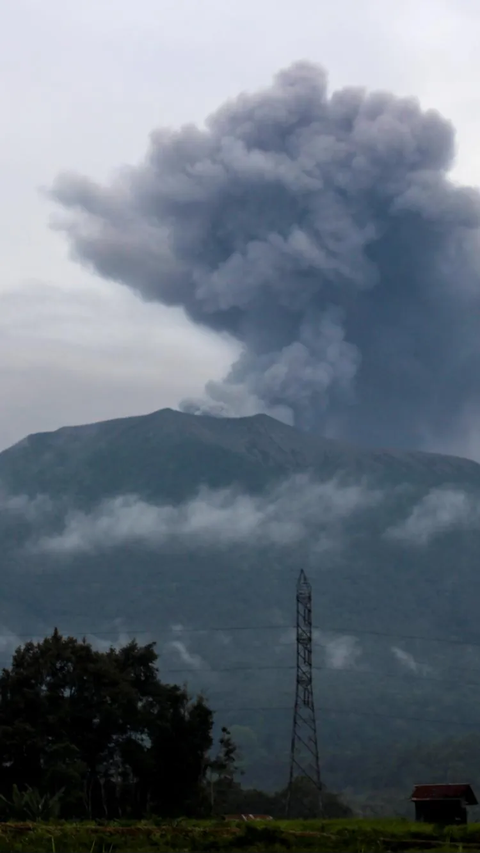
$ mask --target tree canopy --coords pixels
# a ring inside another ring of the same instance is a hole
[[[4,669],[0,678],[0,793],[6,798],[14,788],[31,788],[53,797],[63,790],[62,813],[65,817],[83,815],[93,817],[141,816],[151,813],[170,816],[198,812],[205,796],[204,782],[212,743],[213,714],[201,697],[193,699],[181,687],[161,683],[156,666],[157,656],[153,644],[139,645],[134,641],[120,649],[96,650],[86,641],[62,636],[57,631],[39,643],[29,642],[15,652],[10,668]]]
[[[286,791],[271,795],[255,790],[242,790],[235,777],[239,771],[239,755],[229,729],[221,727],[217,751],[213,750],[213,713],[201,696],[192,698],[184,688],[160,681],[155,644],[139,645],[135,640],[122,647],[99,651],[86,641],[64,636],[57,631],[39,643],[29,642],[15,650],[10,668],[3,669],[0,680],[0,815],[19,818],[141,818],[151,815],[163,817],[216,814],[234,811],[263,811],[278,816],[284,815]],[[297,780],[294,795],[299,816],[315,815],[314,795]],[[328,795],[328,813],[345,815],[351,812],[333,795]]]

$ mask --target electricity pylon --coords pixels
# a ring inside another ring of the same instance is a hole
[[[296,686],[290,760],[290,768],[286,808],[286,816],[290,817],[292,795],[295,779],[301,777],[309,779],[318,795],[318,815],[322,815],[322,788],[313,691],[312,646],[312,594],[311,585],[302,569],[297,582],[296,599]]]

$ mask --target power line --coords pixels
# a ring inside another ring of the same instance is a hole
[[[135,631],[118,629],[91,631],[72,631],[73,635],[93,638],[100,636],[116,636],[118,641],[123,636],[135,637],[145,635],[165,634],[181,636],[185,634],[245,632],[250,631],[292,630],[293,626],[283,624],[279,625],[247,625],[183,628],[177,632],[171,628]],[[364,629],[328,628],[322,633],[358,634],[448,644],[461,647],[480,647],[480,643],[455,639],[435,637],[435,638],[412,634],[405,634]],[[431,676],[425,673],[420,675],[376,673],[353,668],[337,669],[330,667],[314,667],[332,672],[347,672],[351,674],[370,674],[382,679],[431,681],[473,687],[480,686],[480,682],[472,681],[467,682],[462,680]],[[182,673],[189,674],[242,671],[292,669],[292,666],[270,664],[265,666],[211,667],[199,670],[187,667],[170,668],[162,670],[162,674],[173,673]],[[45,638],[45,634],[13,633],[0,635],[0,639],[15,641],[23,637],[32,641]],[[456,670],[466,672],[480,672],[478,667],[455,667]],[[415,661],[418,666],[432,666],[432,662],[422,661]]]
[[[59,632],[66,635],[87,636],[125,636],[137,636],[165,634],[208,633],[227,633],[237,631],[291,630],[293,630],[295,626],[287,625],[241,625],[226,627],[218,626],[187,628],[182,626],[176,630],[175,625],[168,628],[158,628],[135,630],[130,629],[114,628],[107,630],[87,630],[61,631]],[[0,634],[0,639],[28,638],[32,640],[45,638],[45,633],[35,634],[31,632],[19,632],[13,631],[7,634]]]
[[[456,684],[467,686],[480,686],[480,682],[472,681],[466,682],[459,679],[446,679],[442,677],[433,677],[423,673],[419,675],[411,675],[404,673],[395,675],[351,668],[339,669],[332,667],[323,667],[315,666],[315,670],[320,669],[338,673],[343,672],[358,674],[373,675],[382,679],[389,679],[404,680],[408,679]],[[254,666],[248,665],[220,667],[209,667],[197,670],[191,667],[184,667],[163,669],[162,673],[182,673],[191,674],[242,671],[294,669],[294,666],[269,664],[264,666]],[[226,633],[238,631],[292,630],[292,626],[284,625],[264,625],[218,626],[195,628],[182,628],[178,635],[193,633],[212,633],[219,632]],[[480,647],[480,642],[476,643],[445,638],[436,638],[387,632],[354,629],[350,631],[350,635],[357,634],[392,637],[429,642],[436,642],[454,645]],[[77,636],[87,637],[108,636],[130,636],[134,637],[143,635],[162,634],[170,634],[175,636],[177,632],[171,628],[150,630],[144,628],[140,631],[128,630],[77,631],[71,632]],[[46,634],[13,633],[0,635],[0,640],[13,640],[27,638],[32,641],[45,638]],[[466,672],[480,672],[480,667],[460,667],[455,665],[456,670]],[[323,633],[335,633],[348,634],[347,628],[339,629],[327,628]],[[426,661],[415,661],[418,666],[431,667],[433,663]]]
[[[480,687],[480,681],[464,681],[460,679],[446,679],[442,677],[434,677],[426,675],[419,675],[404,673],[395,674],[387,673],[380,673],[373,670],[357,669],[352,667],[338,668],[318,665],[311,668],[315,671],[331,672],[337,674],[345,674],[374,677],[379,680],[406,680],[422,682],[426,681],[437,682],[442,684],[459,685],[467,687]],[[191,667],[171,668],[162,668],[160,663],[159,667],[161,674],[180,674],[203,675],[223,673],[266,671],[291,671],[296,669],[295,665],[274,664],[270,665],[248,665],[217,667],[208,667],[196,669]],[[466,667],[464,671],[471,671]],[[480,670],[471,669],[476,672]]]
[[[317,706],[319,710],[325,713],[340,714],[406,721],[411,722],[419,722],[431,724],[462,726],[471,726],[478,729],[479,725],[479,721],[464,721],[416,716],[399,715],[357,710],[350,708],[335,708],[324,706]],[[215,713],[242,713],[283,711],[282,712],[291,710],[290,706],[252,706],[250,707],[218,707],[214,708]]]
[[[161,673],[181,673],[199,675],[213,673],[212,674],[228,672],[237,672],[279,670],[294,670],[296,665],[273,664],[271,665],[245,665],[237,666],[215,667],[207,667],[203,669],[199,668],[195,669],[191,667],[173,668],[169,668],[163,669],[160,664]],[[316,667],[319,669],[332,669],[327,667]]]
[[[396,631],[384,631],[358,628],[354,627],[325,627],[313,626],[314,630],[318,631],[324,634],[333,634],[386,637],[424,642],[471,647],[480,647],[480,638],[468,640],[454,638],[407,634]],[[260,631],[295,630],[295,625],[282,624],[274,625],[263,625],[206,626],[190,628],[182,626],[178,629],[178,634],[218,633],[230,633],[238,631]],[[158,628],[134,630],[118,628],[93,630],[80,630],[76,629],[72,632],[66,631],[66,634],[73,633],[78,636],[138,636],[166,634],[176,634],[175,625],[168,628]],[[0,639],[24,638],[35,639],[43,639],[46,634],[34,634],[30,632],[17,632],[13,631],[8,634],[0,634]]]
[[[479,720],[474,722],[414,716],[400,715],[333,707],[319,706],[319,710],[329,713],[387,719],[391,719],[432,724],[479,727]],[[440,683],[462,685],[466,687],[480,687],[480,682],[466,682],[459,680],[452,680],[421,675],[398,674],[400,675],[380,674],[373,671],[350,668],[338,669],[316,665],[313,669],[331,672],[373,676],[381,680],[386,679],[402,680],[435,681]],[[195,670],[186,667],[176,668],[160,669],[160,675],[179,673],[195,675],[224,672],[258,671],[279,670],[291,671],[295,669],[295,665],[273,664],[271,665],[247,665],[210,668],[203,670]],[[266,712],[292,711],[290,706],[261,706],[237,707],[215,707],[215,713]],[[217,631],[246,630],[269,629],[273,626],[235,626],[230,628],[214,628],[209,630]],[[95,635],[100,632],[77,632],[83,636]],[[464,671],[480,671],[476,669],[464,668]],[[283,629],[288,626],[283,625],[274,627]],[[23,635],[34,639],[34,634]],[[194,631],[205,631],[201,629],[190,629]],[[136,634],[140,632],[119,632]],[[392,636],[406,636],[396,634]],[[43,639],[44,635],[37,635]],[[378,632],[364,632],[368,633],[380,633]],[[22,636],[15,633],[16,637]],[[9,639],[12,635],[6,635]],[[440,642],[448,642],[446,639]]]
[[[314,665],[313,670],[332,672],[339,674],[349,674],[370,676],[384,680],[412,680],[437,682],[455,685],[462,685],[466,687],[480,686],[480,681],[464,681],[460,679],[448,679],[441,677],[433,677],[423,673],[417,675],[404,673],[394,674],[376,672],[372,670],[359,669],[352,667],[339,668]],[[236,672],[259,671],[268,671],[295,670],[295,665],[276,664],[256,665],[247,665],[216,667],[207,666],[203,668],[185,667],[174,667],[162,668],[160,661],[159,666],[162,674],[184,674],[197,675]],[[464,672],[480,672],[480,668],[470,667],[459,667],[454,668]],[[100,632],[75,632],[84,636],[96,636]],[[423,661],[416,661],[417,666],[432,666],[431,662]],[[44,635],[38,635],[24,634],[32,639],[39,638],[43,639]],[[249,630],[243,627],[228,630]],[[0,635],[0,639],[3,637],[12,638],[7,635]],[[139,632],[120,632],[125,633],[137,634]],[[23,635],[15,634],[15,638]]]
[[[461,640],[453,638],[431,637],[412,634],[404,634],[397,632],[391,632],[374,630],[346,628],[323,628],[322,633],[337,633],[349,635],[366,635],[404,639],[426,642],[439,643],[452,645],[480,647],[480,639],[475,641],[471,640]],[[317,626],[315,630],[320,630]]]

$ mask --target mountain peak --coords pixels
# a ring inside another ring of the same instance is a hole
[[[369,477],[389,482],[412,478],[430,483],[471,479],[480,482],[480,466],[468,460],[427,453],[360,449],[311,433],[306,433],[264,414],[238,418],[223,418],[195,415],[166,408],[151,413],[77,426],[66,426],[52,432],[34,434],[0,454],[0,480],[6,488],[28,494],[46,493],[73,497],[90,502],[118,494],[135,493],[154,499],[182,500],[200,487],[224,488],[233,485],[249,490],[261,490],[272,481],[292,474],[310,471],[323,478],[344,474],[354,479]]]

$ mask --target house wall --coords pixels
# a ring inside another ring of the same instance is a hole
[[[461,823],[467,823],[467,810],[462,800],[440,800],[438,801],[420,801],[415,803],[415,816],[417,821],[438,824],[449,825]]]

